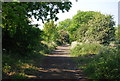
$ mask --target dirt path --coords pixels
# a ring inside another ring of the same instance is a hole
[[[70,57],[69,53],[70,51],[69,46],[65,45],[67,46],[63,45],[65,46],[58,46],[56,50],[49,55],[45,57],[44,61],[43,59],[43,64],[39,67],[45,68],[40,70],[39,69],[39,73],[35,75],[40,76],[37,78],[44,79],[80,79],[80,81],[87,81],[84,76],[82,72],[82,70],[81,70],[77,68],[76,69],[76,65],[73,61],[73,60],[71,59],[75,57]]]

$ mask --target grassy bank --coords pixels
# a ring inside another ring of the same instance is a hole
[[[120,51],[116,48],[107,46],[103,46],[99,51],[97,54],[93,55],[92,55],[88,53],[89,54],[85,54],[81,56],[80,55],[80,53],[77,54],[79,54],[79,56],[77,56],[75,52],[75,56],[76,56],[79,58],[75,58],[75,61],[78,65],[78,67],[83,69],[86,76],[90,79],[94,79],[96,81],[101,81],[101,79],[103,79],[111,81],[118,81],[120,78],[120,73],[119,75],[120,69],[119,70],[120,66],[120,53],[119,55]],[[73,51],[72,54],[73,55],[74,55]],[[80,48],[79,50],[78,52],[80,51]]]
[[[8,78],[19,79],[24,78],[28,78],[29,77],[29,73],[35,70],[40,69],[42,69],[36,65],[41,64],[42,61],[44,56],[41,54],[35,54],[34,56],[34,54],[30,56],[25,57],[21,56],[14,54],[16,55],[11,54],[13,55],[9,54],[5,54],[4,52],[3,57],[3,62],[2,60],[3,66],[3,79]]]
[[[99,44],[93,43],[83,43],[82,45],[78,44],[77,45],[77,46],[72,49],[71,50],[71,55],[74,56],[82,56],[89,55],[98,54],[98,53],[102,48],[103,46]]]
[[[41,65],[43,60],[45,56],[53,51],[56,47],[56,45],[52,44],[48,43],[50,44],[43,42],[45,43],[42,43],[41,47],[37,50],[33,52],[28,53],[24,52],[25,54],[22,55],[18,53],[12,53],[12,52],[10,53],[3,51],[2,60],[2,65],[3,63],[2,67],[3,75],[3,79],[11,78],[12,79],[22,79],[29,78],[33,78],[35,77],[31,75],[38,73],[36,72],[40,72],[37,70],[44,69],[39,66]]]

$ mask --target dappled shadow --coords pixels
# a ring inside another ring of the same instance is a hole
[[[67,54],[66,55],[70,53],[50,53],[53,55],[56,54],[63,55]]]
[[[27,75],[29,75],[29,78],[33,78],[44,79],[85,79],[87,78],[83,75],[82,70],[77,68],[77,64],[74,63],[72,59],[77,58],[78,57],[71,57],[69,54],[69,46],[64,46],[66,45],[62,46],[56,47],[58,48],[49,55],[44,58],[42,65],[36,65],[36,66],[41,68],[39,69],[35,69],[37,70],[30,73],[26,72]]]
[[[43,64],[36,67],[40,67],[43,69],[39,69],[35,71],[37,72],[33,71],[36,73],[27,74],[31,76],[30,78],[34,78],[45,79],[83,79],[87,78],[85,77],[84,76],[81,69],[76,68],[76,64],[70,59],[76,58],[74,57],[57,57],[59,56],[55,57],[54,57],[49,56],[45,57]]]
[[[59,49],[64,51],[67,50],[71,50],[69,49],[63,49],[66,47]]]

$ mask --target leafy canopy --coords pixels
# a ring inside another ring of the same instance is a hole
[[[25,52],[29,52],[34,50],[35,49],[41,47],[38,45],[41,45],[40,42],[41,41],[43,40],[42,35],[43,34],[42,30],[41,30],[35,26],[31,25],[31,21],[28,19],[31,18],[33,16],[38,20],[42,20],[43,22],[45,21],[49,21],[50,19],[57,20],[56,14],[60,12],[60,11],[64,12],[69,10],[71,6],[71,2],[58,2],[60,3],[54,2],[22,2],[13,2],[9,3],[6,2],[2,3],[3,8],[2,17],[2,22],[3,22],[1,26],[2,26],[3,30],[2,35],[3,45],[3,49],[5,49],[7,51],[16,52],[22,54],[22,53],[25,54]]]

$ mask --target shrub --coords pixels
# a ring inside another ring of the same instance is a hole
[[[56,50],[57,45],[56,42],[49,42],[49,43],[45,41],[42,41],[42,43],[41,47],[42,45],[40,53],[43,54],[47,54],[51,53],[55,48]]]
[[[94,60],[89,63],[85,70],[86,76],[87,74],[90,78],[99,80],[100,79],[107,79],[105,80],[114,81],[112,80],[117,81],[119,78],[120,80],[120,73],[119,75],[120,71],[120,61],[119,63],[120,59],[120,55],[119,53],[120,51],[117,51],[117,49],[109,48],[105,48],[100,52],[101,53],[97,55]]]
[[[71,55],[75,56],[79,56],[93,54],[99,54],[97,53],[101,50],[102,46],[102,45],[95,43],[87,43],[80,45],[79,43],[75,48],[71,49]]]

